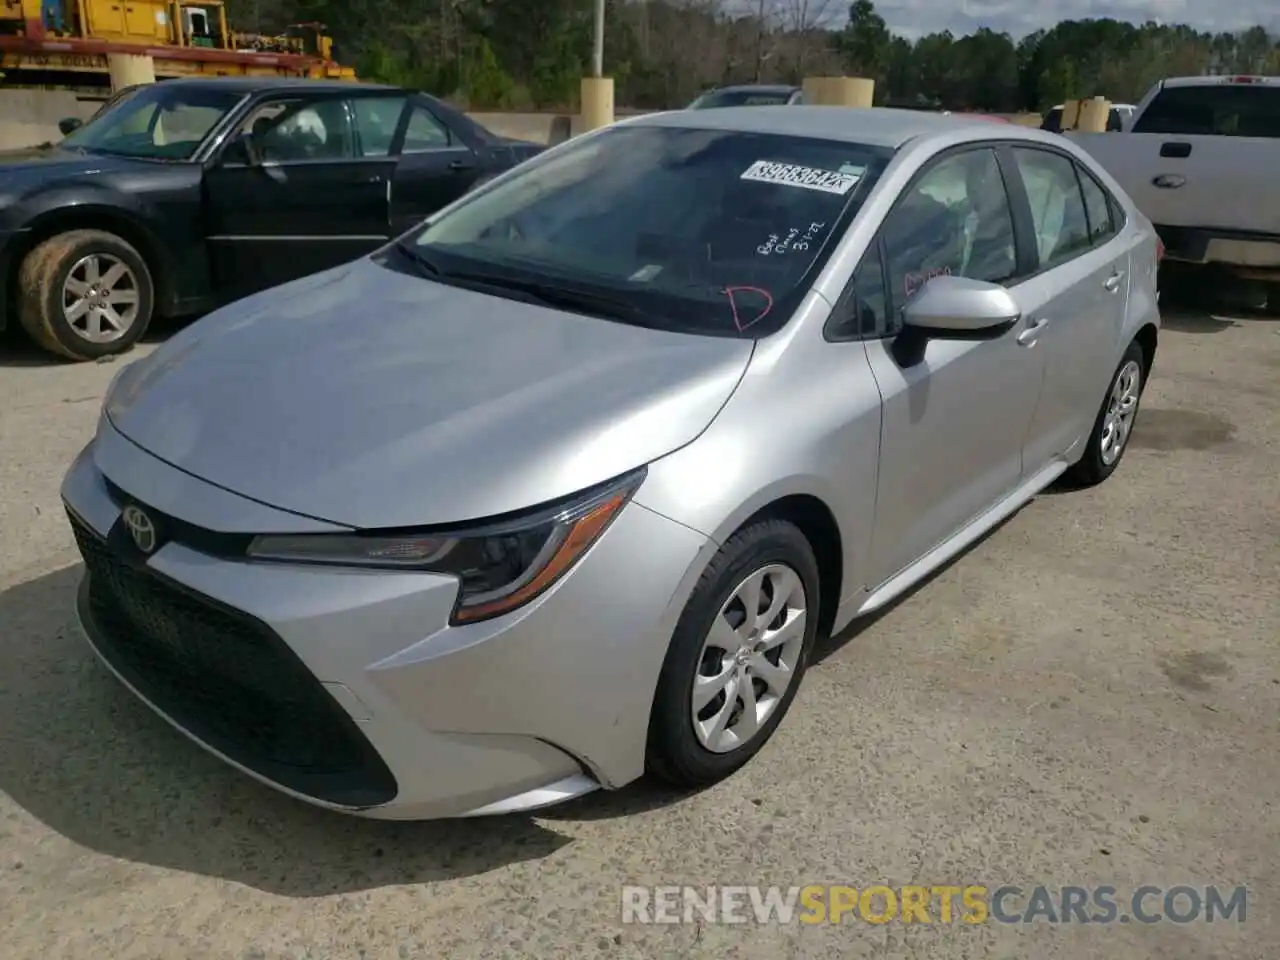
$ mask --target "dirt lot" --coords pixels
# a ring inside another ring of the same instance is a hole
[[[1093,492],[1047,494],[879,620],[844,636],[824,654],[777,739],[740,775],[695,797],[669,797],[645,785],[535,817],[439,824],[379,824],[324,814],[274,794],[206,757],[132,700],[77,640],[69,613],[79,569],[56,493],[62,470],[89,435],[113,365],[50,366],[32,353],[0,353],[0,883],[0,943],[8,960],[264,958],[737,957],[1018,958],[1274,958],[1280,955],[1280,728],[1280,599],[1280,321],[1172,316],[1128,458],[1115,478]],[[619,886],[626,883],[716,884],[1113,884],[1124,897],[1140,884],[1249,885],[1246,922],[1032,925],[623,926]]]

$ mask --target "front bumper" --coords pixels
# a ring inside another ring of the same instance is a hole
[[[533,809],[604,786],[618,787],[641,775],[652,694],[675,620],[710,546],[705,538],[632,502],[579,563],[546,595],[507,617],[460,627],[448,626],[456,589],[453,579],[437,575],[253,563],[217,556],[230,531],[300,532],[329,526],[264,507],[186,475],[133,446],[104,422],[97,438],[74,462],[63,484],[63,497],[87,565],[79,608],[89,642],[112,671],[166,720],[222,759],[275,788],[321,806],[389,820],[465,816]],[[125,501],[139,502],[180,533],[149,556],[133,555],[119,517]]]

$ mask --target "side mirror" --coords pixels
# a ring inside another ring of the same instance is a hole
[[[62,118],[58,123],[58,128],[63,136],[67,136],[75,130],[83,126],[83,122],[80,118],[74,117]]]
[[[1007,289],[997,284],[961,277],[944,275],[931,278],[904,306],[902,315],[905,328],[941,338],[993,334],[1015,322],[1021,313],[1017,303]]]

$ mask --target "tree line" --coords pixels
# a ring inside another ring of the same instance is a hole
[[[642,109],[679,108],[707,87],[742,82],[797,83],[807,75],[839,73],[874,78],[878,103],[1000,113],[1043,110],[1070,97],[1103,95],[1115,102],[1134,102],[1160,77],[1193,74],[1280,74],[1280,43],[1261,26],[1235,33],[1200,31],[1186,25],[1147,23],[1139,26],[1111,19],[1069,20],[1019,39],[985,28],[961,37],[944,30],[912,40],[893,34],[870,0],[845,5],[834,0],[607,0],[604,72],[614,78],[617,104]],[[229,17],[237,30],[271,30],[302,22],[325,22],[340,60],[354,66],[361,77],[426,90],[474,109],[573,109],[580,79],[591,63],[593,0],[229,0]]]

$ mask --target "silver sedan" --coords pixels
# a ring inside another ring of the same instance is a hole
[[[816,640],[887,604],[1060,478],[1082,487],[1105,480],[1120,465],[1157,348],[1156,233],[1108,174],[1062,137],[977,120],[886,110],[771,107],[671,113],[634,119],[568,142],[488,183],[372,256],[250,297],[201,320],[116,376],[95,437],[69,469],[62,495],[87,568],[77,607],[90,644],[127,687],[192,739],[248,774],[308,802],[372,817],[409,819],[525,811],[652,773],[683,786],[727,777],[763,747],[795,699]]]

